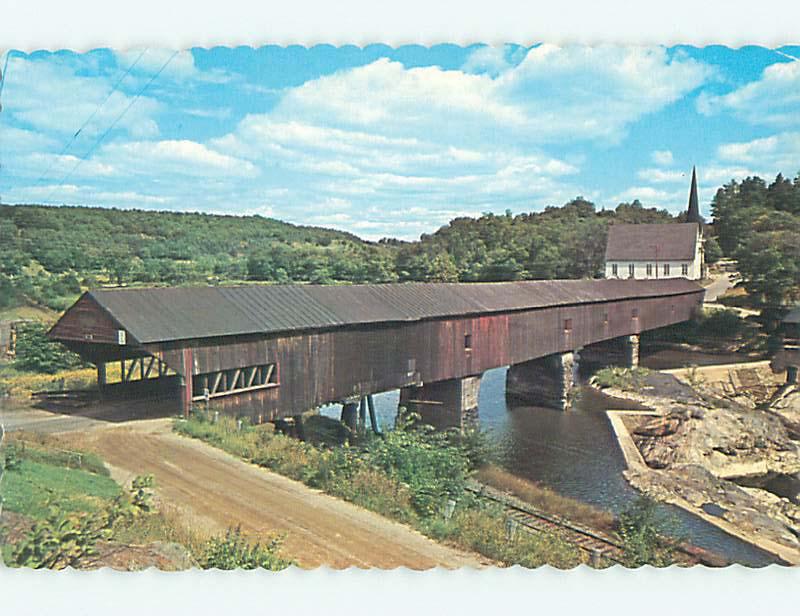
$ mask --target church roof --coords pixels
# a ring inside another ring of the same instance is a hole
[[[697,222],[683,223],[637,224],[615,224],[610,226],[605,254],[606,261],[690,261],[694,259],[700,230]]]

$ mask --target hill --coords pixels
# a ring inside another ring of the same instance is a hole
[[[62,311],[84,288],[102,285],[221,284],[255,281],[320,283],[325,284],[406,281],[478,281],[593,277],[601,273],[607,225],[614,222],[670,222],[676,220],[663,210],[645,209],[639,203],[621,204],[614,210],[595,211],[595,205],[578,197],[562,207],[549,207],[542,212],[507,215],[485,214],[479,218],[459,218],[415,242],[386,239],[374,244],[342,231],[295,225],[258,216],[237,216],[65,206],[0,205],[0,311],[31,303]]]

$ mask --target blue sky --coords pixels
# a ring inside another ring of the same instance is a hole
[[[11,53],[0,103],[0,197],[4,203],[73,204],[262,215],[297,223],[336,227],[372,240],[387,236],[412,239],[435,230],[455,216],[539,210],[581,195],[608,209],[634,199],[677,212],[686,206],[691,166],[697,164],[704,214],[718,185],[754,174],[770,179],[780,171],[793,178],[800,170],[800,60],[800,47],[731,49],[723,47],[542,46],[330,47],[197,48],[176,54],[165,50]]]

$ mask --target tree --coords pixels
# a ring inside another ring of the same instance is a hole
[[[77,367],[84,364],[81,358],[64,347],[59,343],[51,340],[46,335],[47,329],[43,324],[36,322],[28,322],[17,325],[17,334],[15,366],[23,370],[53,374],[61,370]]]

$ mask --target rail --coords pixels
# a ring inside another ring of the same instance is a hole
[[[593,565],[599,564],[599,559],[604,558],[618,564],[625,564],[625,549],[621,542],[602,533],[538,510],[514,497],[479,482],[470,481],[466,489],[479,497],[501,504],[504,508],[509,520],[519,525],[528,532],[537,533],[557,533],[565,540],[590,555]],[[678,555],[679,564],[702,564],[714,567],[722,567],[730,564],[727,560],[702,548],[684,543],[674,543],[672,547]]]
[[[599,557],[607,559],[620,564],[624,562],[624,546],[612,538],[576,524],[537,510],[510,496],[483,484],[476,482],[470,482],[467,487],[468,491],[482,498],[502,504],[508,518],[529,532],[539,533],[550,532],[556,532],[569,542],[585,552],[589,553],[593,560]]]

